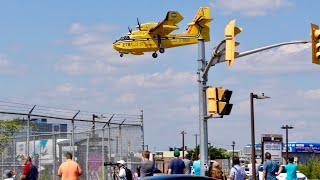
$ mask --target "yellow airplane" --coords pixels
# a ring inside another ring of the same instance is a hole
[[[197,43],[199,38],[203,38],[206,42],[210,40],[210,21],[213,19],[210,19],[210,7],[200,7],[192,22],[188,24],[188,28],[186,33],[180,34],[169,34],[173,31],[180,28],[175,24],[177,24],[184,19],[177,11],[171,11],[167,12],[166,18],[162,22],[158,23],[152,22],[148,23],[140,24],[138,18],[137,21],[138,23],[137,30],[132,31],[129,27],[129,31],[128,35],[124,36],[117,40],[113,44],[113,48],[120,53],[120,57],[123,57],[123,54],[143,55],[145,51],[146,52],[153,52],[152,57],[155,58],[157,57],[157,51],[164,54],[165,48],[169,48]]]

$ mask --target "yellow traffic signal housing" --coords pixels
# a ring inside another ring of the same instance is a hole
[[[225,29],[226,42],[225,57],[226,62],[227,60],[228,66],[231,66],[233,64],[235,57],[239,55],[239,53],[237,52],[235,52],[235,46],[239,45],[241,43],[235,42],[235,36],[240,33],[242,32],[242,28],[236,27],[235,26],[235,21],[237,20],[233,19],[235,20],[230,21],[227,25]]]
[[[230,99],[232,94],[232,91],[226,89],[213,87],[209,87],[208,89],[207,87],[207,94],[208,104],[207,102],[208,113],[210,114],[229,115],[232,109],[233,104],[229,104]]]
[[[320,64],[320,31],[318,26],[314,24],[311,24],[311,36],[312,52],[312,63],[319,64]]]
[[[217,100],[217,95],[216,88],[214,87],[208,87],[207,90],[207,105],[208,113],[211,114],[216,114],[218,113]]]

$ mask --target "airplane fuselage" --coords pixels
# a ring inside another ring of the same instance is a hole
[[[210,11],[209,7],[200,7],[192,22],[188,24],[188,28],[186,33],[180,34],[172,34],[170,33],[180,28],[176,25],[184,18],[176,11],[169,11],[166,16],[164,20],[158,23],[153,22],[140,24],[137,18],[138,25],[137,28],[138,30],[133,31],[128,27],[129,31],[128,35],[121,37],[120,39],[113,43],[113,48],[119,52],[121,57],[125,54],[141,55],[145,52],[153,52],[152,57],[157,58],[157,51],[164,53],[166,48],[171,48],[175,47],[188,45],[197,43],[199,38],[203,38],[206,42],[210,40],[210,21],[213,19],[210,19]]]
[[[200,36],[181,34],[173,34],[166,36],[162,37],[152,37],[148,35],[138,37],[130,38],[119,40],[113,43],[113,48],[122,53],[126,54],[130,53],[136,55],[143,54],[143,52],[153,52],[157,51],[161,48],[169,48],[187,45],[192,44],[194,44],[198,42],[198,37]],[[161,44],[159,44],[160,41]]]

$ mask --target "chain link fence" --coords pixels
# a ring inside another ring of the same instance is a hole
[[[13,170],[19,177],[22,172],[24,165],[24,156],[28,155],[32,158],[33,164],[37,166],[39,171],[40,180],[51,180],[60,179],[57,175],[58,169],[61,164],[66,161],[65,154],[68,151],[72,152],[73,158],[80,166],[83,172],[79,179],[88,180],[97,180],[112,179],[113,174],[118,170],[113,164],[122,159],[127,163],[126,166],[134,173],[140,164],[144,145],[143,132],[143,114],[138,116],[118,114],[106,114],[94,115],[96,114],[73,112],[73,116],[67,116],[63,117],[59,112],[49,114],[47,111],[52,111],[53,108],[41,107],[43,108],[34,109],[33,113],[26,113],[19,111],[13,112],[7,110],[3,112],[2,108],[0,100],[0,114],[11,116],[7,118],[2,117],[1,119],[9,119],[18,118],[22,121],[28,122],[22,130],[5,144],[0,157],[1,175],[7,169]],[[112,165],[104,166],[104,163]],[[15,107],[21,104],[14,104]],[[48,130],[43,130],[44,126]],[[24,108],[27,105],[23,104]]]
[[[142,146],[141,145],[141,126],[115,126],[113,127],[104,127],[106,128],[79,132],[75,132],[73,142],[71,141],[72,133],[57,133],[37,135],[31,135],[29,143],[29,154],[33,160],[33,164],[38,167],[39,171],[40,179],[44,180],[49,179],[58,179],[57,174],[60,164],[66,160],[65,155],[67,151],[73,152],[74,160],[79,163],[83,171],[83,174],[80,179],[88,179],[92,180],[109,179],[113,171],[113,166],[104,166],[104,162],[112,164],[121,159],[127,162],[127,167],[131,169],[132,173],[139,166],[141,159]],[[11,169],[18,173],[18,175],[22,172],[24,156],[27,154],[27,147],[28,145],[26,136],[16,136],[7,143],[1,155],[1,161],[0,163],[2,175],[5,169]]]

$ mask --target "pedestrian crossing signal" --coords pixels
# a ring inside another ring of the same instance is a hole
[[[227,89],[212,87],[208,87],[207,90],[207,105],[208,113],[210,114],[229,115],[232,109],[233,106],[234,105],[229,103],[230,99],[231,99],[232,91],[231,91]]]

